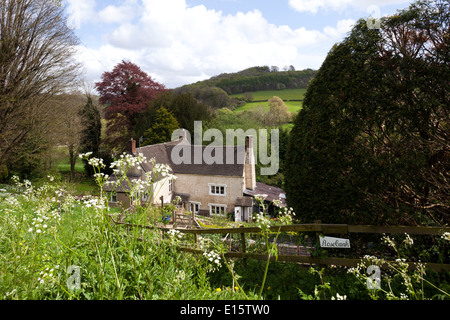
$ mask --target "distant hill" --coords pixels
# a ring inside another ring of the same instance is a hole
[[[189,92],[197,99],[215,109],[227,107],[233,109],[241,104],[240,99],[228,97],[231,95],[249,92],[272,90],[295,89],[306,88],[311,80],[315,75],[317,71],[310,69],[299,71],[295,71],[292,66],[286,71],[278,71],[278,68],[265,66],[261,67],[257,66],[234,73],[224,73],[206,80],[187,85],[174,89],[174,93],[184,93]]]
[[[206,80],[178,88],[179,91],[184,91],[198,87],[217,87],[223,90],[230,95],[253,91],[275,90],[290,89],[306,88],[309,82],[315,75],[317,71],[310,69],[300,71],[296,71],[291,67],[291,71],[278,71],[273,67],[264,66],[260,67],[253,67],[234,73],[224,73]]]

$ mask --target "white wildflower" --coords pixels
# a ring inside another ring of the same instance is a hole
[[[415,243],[414,242],[412,238],[407,234],[405,232],[406,238],[404,241],[405,244],[411,246]]]
[[[336,293],[336,297],[333,296],[331,299],[332,300],[346,300],[347,296],[346,298],[346,295],[341,296],[339,293]]]
[[[207,259],[209,262],[213,262],[215,265],[215,267],[220,267],[221,265],[221,259],[220,255],[216,252],[214,251],[210,251],[212,252],[204,252],[203,254]]]

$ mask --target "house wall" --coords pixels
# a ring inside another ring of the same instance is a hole
[[[161,196],[163,196],[164,203],[170,203],[172,199],[172,192],[169,187],[169,178],[164,178],[154,183],[152,187],[152,194],[149,194],[147,199],[141,198],[141,204],[145,203],[146,201],[150,201],[154,204],[159,205],[161,204]],[[118,207],[128,208],[131,203],[129,200],[128,195],[124,192],[116,192],[116,202],[111,202],[111,196],[110,199],[110,205]]]
[[[169,186],[169,178],[165,178],[158,181],[153,184],[153,204],[161,204],[161,202],[160,197],[163,196],[163,200],[165,204],[171,202],[172,198],[172,191],[170,191]]]
[[[116,195],[116,202],[111,202],[111,197],[110,200],[109,205],[115,207],[120,207],[127,208],[129,205],[129,200],[125,192],[117,192]]]
[[[220,176],[209,176],[189,174],[177,174],[177,178],[174,182],[174,191],[180,193],[186,193],[190,194],[190,202],[197,202],[201,203],[200,210],[209,212],[210,208],[209,204],[226,205],[226,212],[234,212],[234,208],[237,198],[242,196],[244,189],[244,177]],[[210,195],[210,184],[225,185],[225,195]]]

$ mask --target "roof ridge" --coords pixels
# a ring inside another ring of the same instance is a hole
[[[170,144],[174,144],[172,143],[179,141],[181,142],[181,139],[177,139],[177,140],[155,144],[143,146],[138,148],[136,148],[136,152],[138,149],[149,148],[147,147],[161,146],[165,146]]]

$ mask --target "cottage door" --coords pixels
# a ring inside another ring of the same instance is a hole
[[[246,210],[246,222],[251,222],[253,218],[252,215],[253,208],[252,207],[248,207],[244,210]]]
[[[241,207],[235,207],[235,222],[240,222],[242,221],[241,212]]]

